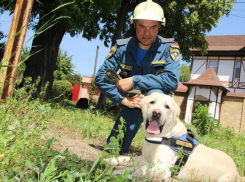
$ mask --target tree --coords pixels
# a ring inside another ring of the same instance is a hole
[[[30,24],[32,29],[36,31],[31,50],[31,55],[26,62],[26,70],[24,76],[27,77],[32,77],[34,84],[40,75],[41,77],[41,81],[38,87],[37,93],[33,96],[37,97],[48,80],[49,82],[49,88],[47,91],[47,95],[52,88],[54,68],[55,68],[60,44],[65,33],[69,33],[72,37],[81,33],[84,38],[90,40],[97,37],[100,32],[100,22],[108,17],[111,13],[115,14],[120,1],[120,0],[111,1],[103,0],[75,0],[77,1],[69,0],[61,0],[57,1],[43,0],[39,0],[34,2],[32,11]],[[3,0],[2,5],[0,10],[9,10],[13,12],[16,0]]]
[[[184,64],[182,64],[180,70],[180,78],[179,79],[181,83],[186,82],[189,80],[190,69],[190,65]]]
[[[72,59],[72,56],[68,56],[67,53],[67,51],[62,51],[60,48],[59,51],[58,55],[55,69],[54,74],[54,80],[65,80],[67,79],[67,75],[68,75],[72,74],[74,65],[71,63]]]
[[[71,73],[73,74],[70,74],[66,76],[66,81],[67,79],[70,83],[75,84],[81,84],[82,82],[82,76],[81,75],[76,73]]]
[[[164,14],[166,19],[166,26],[160,29],[159,34],[165,37],[174,37],[175,41],[180,45],[182,55],[184,60],[188,62],[190,61],[191,55],[190,48],[196,48],[200,50],[203,54],[207,53],[207,49],[208,45],[205,39],[206,32],[210,32],[212,28],[219,24],[218,23],[219,18],[225,15],[229,15],[230,11],[233,7],[235,0],[214,0],[210,1],[200,0],[183,0],[179,1],[173,0],[153,0],[162,6],[164,10]],[[135,0],[123,0],[119,8],[119,12],[126,12],[124,13],[115,15],[111,14],[109,19],[106,22],[102,30],[102,33],[111,32],[111,37],[115,36],[112,40],[112,44],[115,44],[115,39],[134,35],[134,30],[133,26],[129,26],[130,18],[135,7],[138,3],[143,1]],[[119,27],[114,33],[115,27],[113,24],[114,20],[117,20],[116,25],[121,25],[121,30]],[[122,26],[122,20],[125,20]]]
[[[89,40],[98,36],[105,42],[108,47],[110,42],[114,43],[117,38],[132,36],[134,29],[129,23],[132,12],[135,7],[141,0],[117,0],[112,1],[104,0],[82,0],[78,1],[66,0],[53,1],[47,0],[39,0],[34,3],[31,17],[32,27],[38,35],[34,38],[31,53],[37,53],[32,55],[26,63],[27,68],[24,76],[31,76],[35,82],[38,76],[42,76],[41,84],[38,89],[39,93],[47,81],[51,83],[49,88],[52,88],[53,74],[56,63],[58,53],[59,45],[65,33],[68,33],[73,36],[80,34]],[[206,32],[211,31],[212,27],[217,25],[219,18],[225,15],[229,15],[231,9],[235,0],[214,0],[210,1],[200,0],[183,0],[179,1],[173,0],[154,0],[163,7],[166,19],[166,26],[160,30],[159,34],[165,37],[174,37],[181,47],[181,52],[184,60],[189,61],[191,56],[190,47],[200,49],[202,53],[206,53],[208,45],[205,39]],[[8,9],[13,11],[16,0],[2,0],[3,5],[0,8]],[[41,34],[36,30],[42,30],[45,25],[50,28]],[[69,3],[66,6],[58,7],[65,3]],[[38,21],[34,21],[38,16]],[[65,17],[72,17],[70,18],[63,18]]]
[[[62,51],[64,50],[59,49],[56,65],[54,72],[54,81],[57,80],[68,80],[70,83],[75,84],[81,84],[82,76],[79,74],[74,73],[74,69],[73,71],[74,66],[72,63],[72,56],[68,56],[67,51]],[[30,56],[30,49],[29,47],[25,47],[22,52],[21,59],[21,61],[19,65],[19,71],[21,79],[23,78],[24,70],[25,72],[26,67],[24,63]]]
[[[54,74],[54,81],[57,80],[68,80],[70,83],[75,84],[81,84],[82,80],[82,76],[79,74],[74,73],[74,69],[73,71],[74,66],[72,63],[72,56],[68,56],[67,51],[62,51],[60,48],[59,51],[58,55],[55,69]]]

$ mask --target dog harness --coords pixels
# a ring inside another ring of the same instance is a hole
[[[161,138],[157,137],[153,138],[145,138],[146,141],[150,143],[166,145],[170,147],[171,149],[179,154],[179,153],[183,153],[178,158],[175,164],[175,165],[179,166],[177,170],[178,171],[172,172],[172,176],[178,174],[179,171],[181,167],[185,165],[187,161],[189,156],[194,150],[199,143],[197,139],[194,137],[194,133],[189,129],[187,129],[187,133],[183,135],[179,136],[174,136],[170,138],[163,137]],[[183,150],[183,152],[181,152],[181,147]]]

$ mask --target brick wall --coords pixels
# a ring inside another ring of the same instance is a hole
[[[245,132],[245,110],[245,102],[244,98],[232,97],[227,96],[223,96],[221,106],[220,121],[223,126],[228,126],[233,127],[235,131],[238,131]]]
[[[180,107],[181,111],[179,118],[182,119],[186,118],[185,117],[186,108],[187,100],[187,96],[188,98],[187,93],[188,92],[175,92],[173,96],[173,97],[175,101],[178,105]]]
[[[236,97],[224,96],[222,98],[220,117],[220,121],[223,126],[228,126],[233,127],[235,131],[239,131],[245,133],[245,98]],[[187,92],[175,92],[173,96],[173,97],[175,101],[180,107],[181,111],[180,115],[180,119],[184,119],[185,117],[186,108],[187,100]]]

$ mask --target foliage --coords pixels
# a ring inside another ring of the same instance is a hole
[[[193,114],[193,122],[192,120],[193,125],[197,128],[198,133],[202,135],[205,135],[212,132],[218,127],[219,127],[219,120],[214,119],[208,111],[208,109],[209,109],[207,105],[203,105],[198,102],[196,103],[195,104],[195,112]]]
[[[71,75],[73,73],[73,69],[74,67],[72,63],[71,64],[72,58],[72,56],[68,56],[67,53],[67,51],[62,51],[60,48],[59,51],[57,59],[56,66],[54,73],[54,80],[66,80],[67,75]]]
[[[180,70],[180,78],[179,79],[181,83],[187,82],[189,80],[190,66],[191,65],[183,64],[182,63]]]
[[[71,83],[69,81],[65,80],[56,80],[58,81],[54,81],[52,89],[52,97],[55,99],[63,100],[66,99],[64,98],[69,99],[70,96],[73,88]]]
[[[15,99],[8,99],[5,104],[0,106],[1,107],[0,112],[0,155],[1,155],[0,159],[1,163],[0,168],[0,178],[4,181],[14,180],[24,181],[34,174],[27,170],[25,170],[25,165],[24,165],[27,160],[32,161],[36,161],[36,165],[41,165],[43,161],[40,157],[44,156],[49,159],[47,153],[50,150],[45,150],[46,146],[44,140],[40,138],[43,130],[47,127],[44,126],[45,123],[49,122],[49,115],[51,108],[49,104],[41,105],[37,100],[30,103],[28,99],[17,100]]]
[[[1,40],[0,45],[0,63],[2,59],[4,54],[5,46],[5,42],[2,41],[2,40],[5,36],[1,30],[0,33],[0,42]]]
[[[102,147],[106,148],[104,149],[111,153],[115,155],[118,155],[120,151],[120,147],[123,141],[124,136],[124,132],[126,129],[125,125],[126,123],[124,119],[122,118],[124,117],[120,117],[120,122],[121,122],[118,126],[118,131],[117,129],[118,134],[117,137],[112,136],[110,139],[110,144],[106,144]]]
[[[208,45],[205,39],[206,32],[212,31],[210,30],[218,25],[218,20],[225,15],[229,15],[230,11],[233,7],[235,0],[227,0],[221,1],[217,0],[211,1],[195,1],[183,0],[179,1],[171,0],[156,0],[153,2],[159,3],[163,7],[164,11],[164,15],[166,19],[166,26],[160,29],[159,34],[164,37],[174,37],[175,41],[179,43],[184,60],[189,61],[191,56],[190,48],[196,48],[201,50],[204,55],[207,49]],[[131,15],[135,7],[139,2],[134,0],[127,0],[121,2],[121,4],[118,8],[118,12],[124,11],[128,12],[123,15],[124,16],[122,29],[119,29],[120,32],[117,38],[128,37],[134,34],[134,27],[129,25]],[[116,26],[122,23],[120,17],[123,13],[119,14],[110,14],[110,18],[104,21],[101,38],[105,37],[109,41],[115,34]],[[127,3],[126,8],[123,4]]]
[[[41,80],[40,77],[38,78],[36,83],[32,83],[32,78],[28,77],[24,78],[25,82],[25,86],[20,88],[18,88],[18,85],[21,80],[20,79],[16,81],[14,89],[14,94],[13,94],[15,98],[16,99],[20,100],[24,99],[24,98],[28,100],[32,100],[32,94],[36,92],[37,86]],[[49,83],[47,83],[40,94],[39,100],[41,101],[45,100],[46,94],[45,95],[45,91],[47,88]]]
[[[4,181],[97,181],[140,181],[132,177],[131,173],[127,171],[122,175],[114,176],[112,172],[113,167],[104,163],[103,159],[111,156],[103,151],[94,162],[87,160],[82,160],[74,154],[72,154],[67,150],[61,153],[57,151],[53,148],[53,144],[56,139],[46,136],[45,131],[49,129],[56,131],[59,129],[62,135],[64,130],[68,130],[73,137],[76,132],[82,138],[84,137],[96,139],[99,143],[104,143],[113,125],[117,115],[107,112],[102,113],[97,110],[75,110],[67,104],[40,102],[40,100],[29,100],[25,98],[21,99],[12,98],[0,103],[0,163],[0,179]],[[245,134],[235,132],[231,129],[221,127],[206,135],[199,135],[196,127],[192,125],[187,125],[194,133],[199,142],[210,147],[224,151],[233,158],[237,166],[241,176],[245,176],[245,165],[244,161],[245,151]],[[140,149],[144,138],[141,130],[139,130],[132,144],[131,149],[138,145]]]
[[[20,85],[24,77],[24,72],[26,68],[25,61],[29,58],[30,54],[30,48],[28,47],[24,47],[21,55],[21,59],[18,66],[18,78],[15,83],[15,87],[18,88]],[[26,84],[25,82],[26,85],[31,83],[28,82],[28,80]],[[39,81],[37,79],[38,84],[39,83],[40,79]],[[28,79],[28,78],[29,77],[25,78]],[[23,86],[25,87],[27,86]],[[24,89],[26,88],[22,88]]]
[[[58,54],[58,49],[64,35],[68,33],[72,36],[80,34],[88,40],[90,40],[98,37],[103,40],[106,46],[111,42],[115,43],[115,39],[134,35],[134,28],[129,24],[133,9],[140,2],[137,0],[126,0],[122,1],[118,0],[111,1],[103,0],[83,0],[79,1],[65,0],[56,1],[44,0],[40,0],[34,1],[31,16],[30,27],[36,31],[32,45],[31,53],[36,55],[31,57],[26,61],[26,66],[25,77],[32,77],[34,84],[39,76],[42,79],[38,87],[37,92],[34,96],[38,97],[42,87],[49,81],[48,93],[52,88],[54,71]],[[166,26],[160,30],[159,34],[165,37],[174,37],[176,42],[180,44],[181,50],[184,60],[189,61],[191,55],[190,48],[200,49],[203,54],[207,53],[207,49],[208,45],[205,39],[206,32],[211,31],[212,27],[217,25],[219,18],[225,15],[229,15],[231,9],[235,0],[194,1],[184,0],[180,1],[168,0],[156,0],[164,9],[166,20]],[[3,0],[0,9],[1,12],[7,10],[13,11],[15,6],[16,0]],[[33,72],[36,67],[41,68]]]
[[[173,35],[175,39],[179,44],[181,48],[181,52],[183,56],[183,59],[189,61],[190,59],[191,53],[189,49],[192,48],[200,49],[203,54],[206,54],[208,45],[205,39],[206,32],[212,31],[212,28],[217,26],[219,18],[225,15],[229,15],[230,11],[233,7],[235,0],[227,0],[221,1],[217,0],[211,1],[193,1],[185,0],[179,1],[167,0],[162,3],[166,14],[164,15],[167,17],[166,22],[166,26],[163,30],[163,35],[168,37]]]
[[[79,74],[78,74],[72,73],[74,74],[70,74],[66,75],[66,80],[67,80],[73,84],[79,84],[79,86],[82,82],[82,76]]]

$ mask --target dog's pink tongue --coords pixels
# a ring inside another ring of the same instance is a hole
[[[156,135],[157,134],[161,133],[160,132],[159,126],[157,122],[156,121],[152,121],[148,127],[147,128],[147,133]]]

